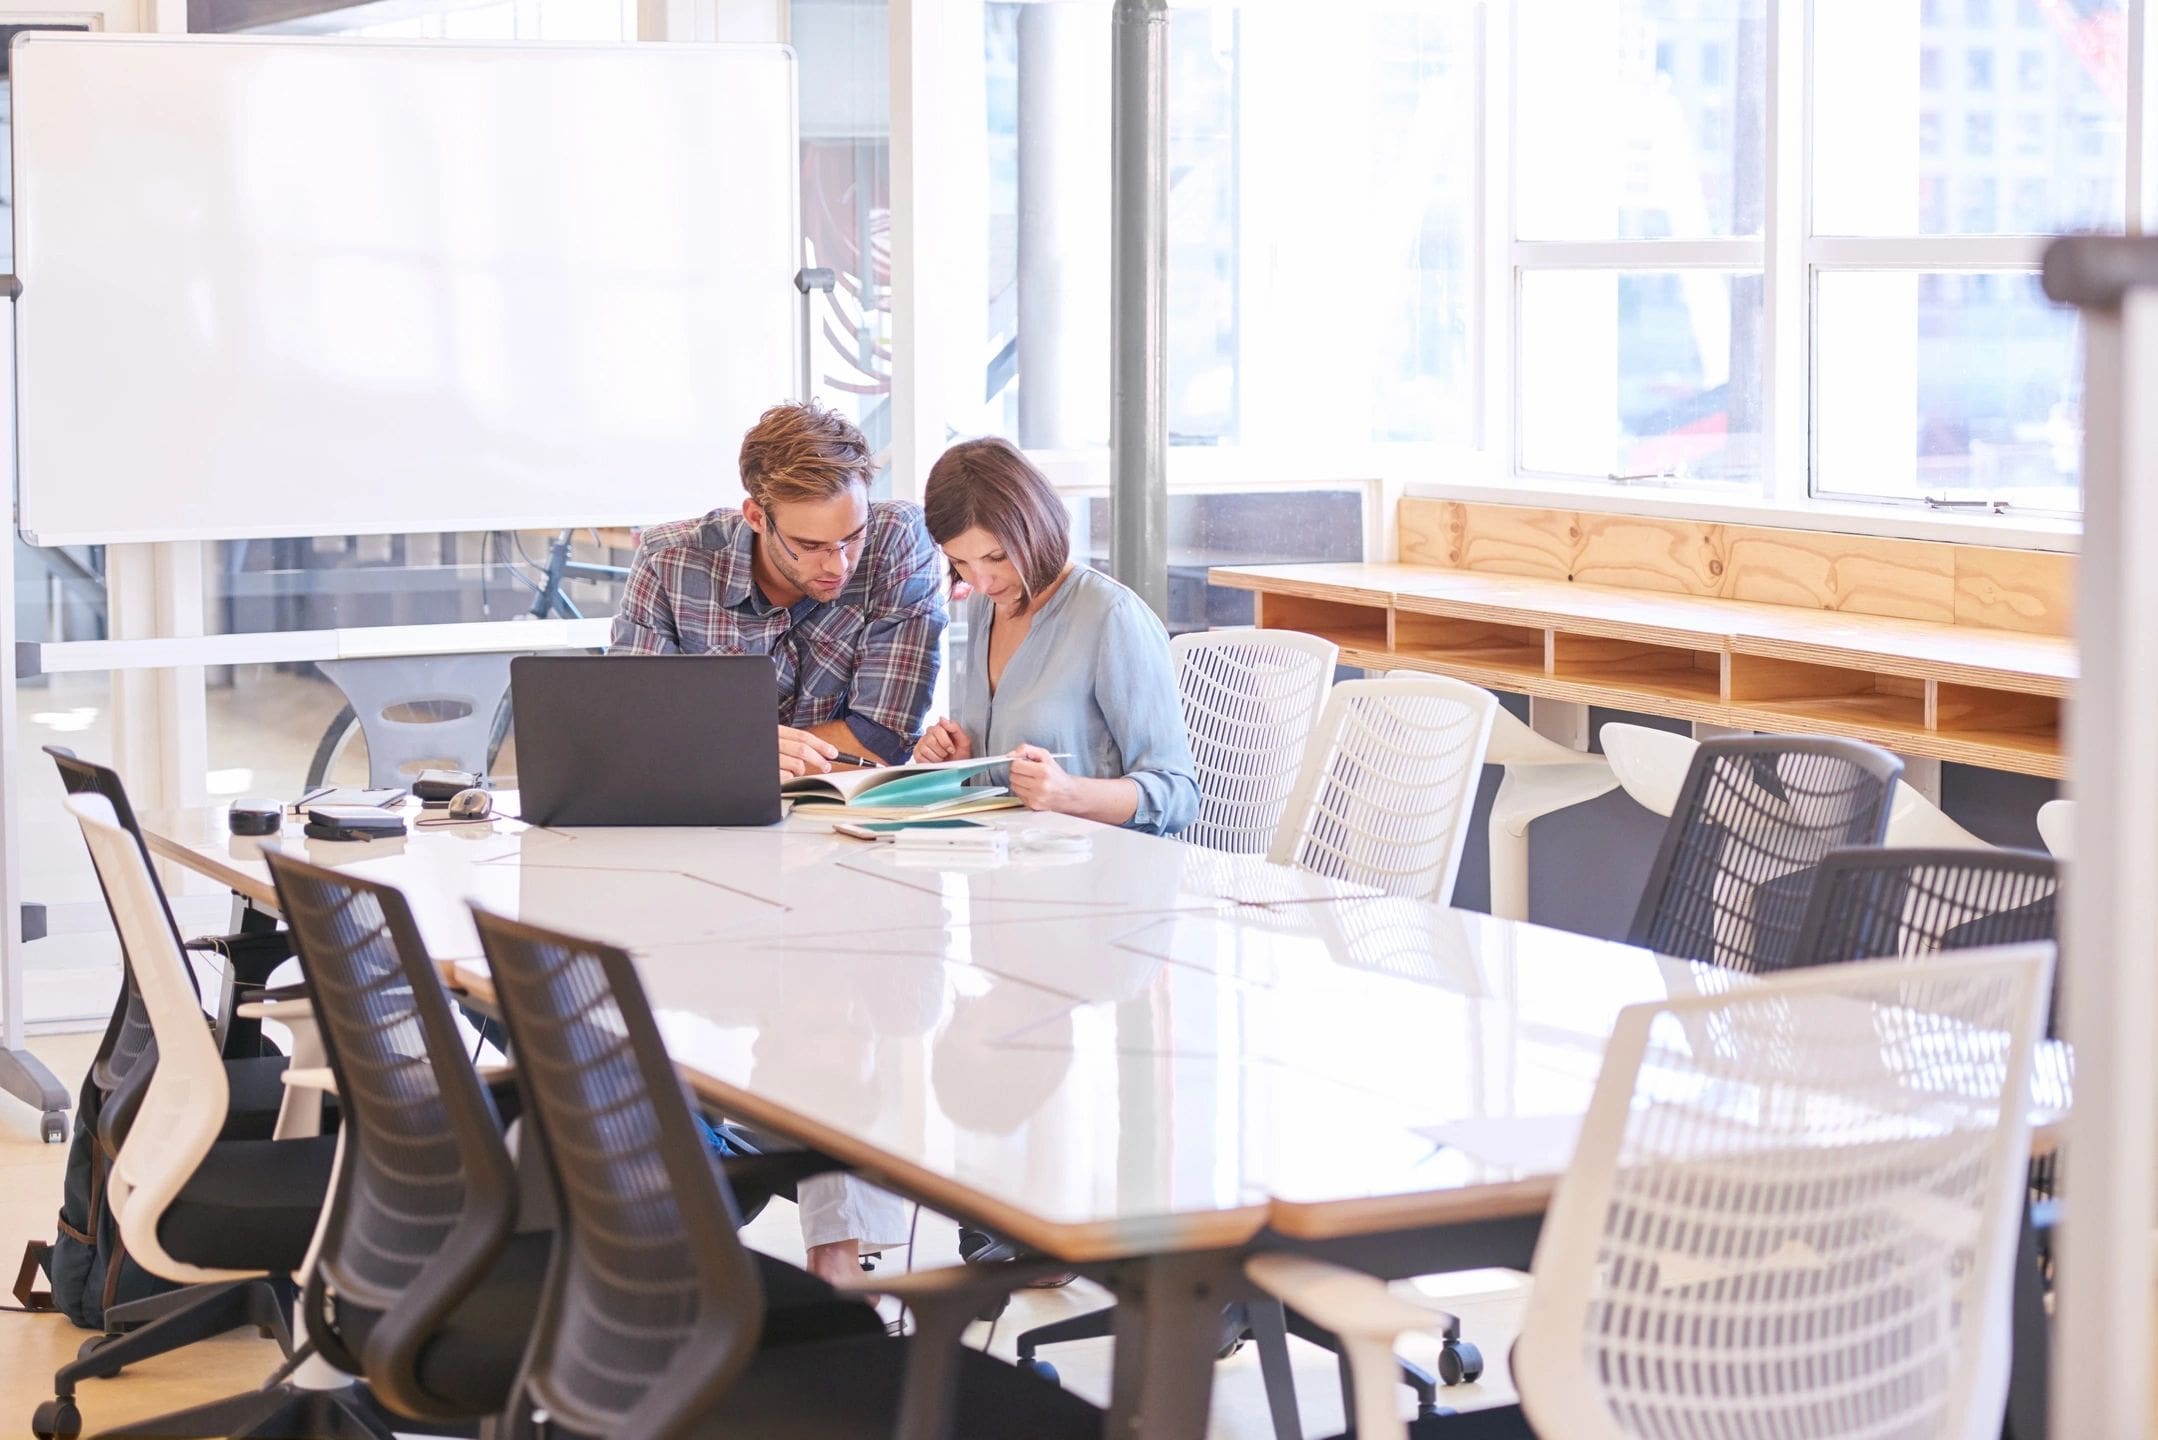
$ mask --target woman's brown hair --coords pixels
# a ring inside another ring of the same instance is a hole
[[[933,540],[941,546],[974,527],[996,538],[1018,573],[1023,591],[1018,610],[1023,614],[1037,594],[1057,581],[1069,558],[1069,516],[1049,481],[1013,444],[1001,438],[991,437],[955,443],[931,467],[924,489],[925,523]]]

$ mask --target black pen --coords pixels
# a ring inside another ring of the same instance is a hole
[[[885,762],[866,758],[843,752],[841,752],[830,758],[830,763],[850,765],[861,768],[884,768]]]

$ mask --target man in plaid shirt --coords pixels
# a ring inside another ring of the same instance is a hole
[[[781,778],[828,770],[842,752],[886,764],[906,761],[929,704],[946,617],[942,594],[944,568],[915,504],[867,499],[874,463],[864,436],[844,418],[808,403],[768,409],[744,439],[738,463],[746,495],[739,512],[723,509],[645,530],[611,634],[611,654],[769,654],[777,672]],[[907,1244],[904,1207],[898,1199],[851,1176],[827,1173],[798,1182],[796,1193],[810,1271],[830,1281],[858,1275],[859,1254]]]
[[[726,509],[645,530],[612,630],[611,654],[767,654],[773,659],[778,689],[781,777],[828,771],[840,753],[896,764],[907,761],[934,687],[946,617],[942,596],[943,568],[915,504],[866,498],[874,464],[864,436],[844,418],[813,405],[787,404],[766,411],[744,439],[738,464],[746,495],[739,512]]]

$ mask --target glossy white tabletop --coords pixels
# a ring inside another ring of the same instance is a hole
[[[437,959],[475,954],[478,946],[463,908],[472,900],[502,914],[635,948],[723,936],[871,932],[1065,915],[1208,910],[1225,903],[1292,904],[1374,894],[1369,888],[1061,817],[1010,812],[984,818],[1014,836],[1014,848],[1001,860],[946,852],[919,854],[836,835],[828,822],[807,816],[756,829],[621,828],[544,830],[509,819],[478,825],[412,829],[405,837],[365,842],[312,841],[290,820],[277,842],[297,855],[405,890]],[[141,817],[156,851],[266,907],[275,901],[257,839],[228,834],[223,809],[206,807]],[[1078,837],[1082,850],[1045,849],[1043,837]]]
[[[1623,945],[1339,887],[1273,866],[1055,817],[1011,815],[1007,827],[1086,834],[1085,853],[1022,849],[1001,861],[897,854],[803,819],[762,830],[533,830],[508,821],[358,845],[284,839],[306,856],[405,889],[432,950],[478,995],[489,991],[464,903],[630,948],[677,1059],[698,1089],[730,1114],[826,1149],[913,1194],[1073,1261],[1245,1240],[1263,1226],[1315,1237],[1531,1211],[1541,1206],[1586,1106],[1616,1014],[1628,1004],[1693,992],[1704,972]],[[269,894],[257,842],[223,835],[220,812],[145,818],[156,848],[253,895]]]
[[[1068,1259],[1091,1259],[1171,1245],[1235,1244],[1266,1223],[1321,1234],[1535,1209],[1556,1168],[1535,1154],[1514,1164],[1433,1140],[1426,1127],[1581,1114],[1618,1009],[1687,988],[1693,970],[1619,945],[1404,901],[1372,899],[1273,907],[1227,906],[1149,915],[1099,912],[850,933],[749,935],[637,949],[640,970],[673,1052],[702,1093],[733,1113],[765,1122]],[[463,962],[458,981],[485,994],[485,965]]]

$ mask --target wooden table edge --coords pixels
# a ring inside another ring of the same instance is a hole
[[[276,902],[274,887],[265,879],[261,879],[221,862],[210,854],[172,839],[153,829],[145,828],[140,831],[153,853],[227,887],[257,904],[274,910]]]

